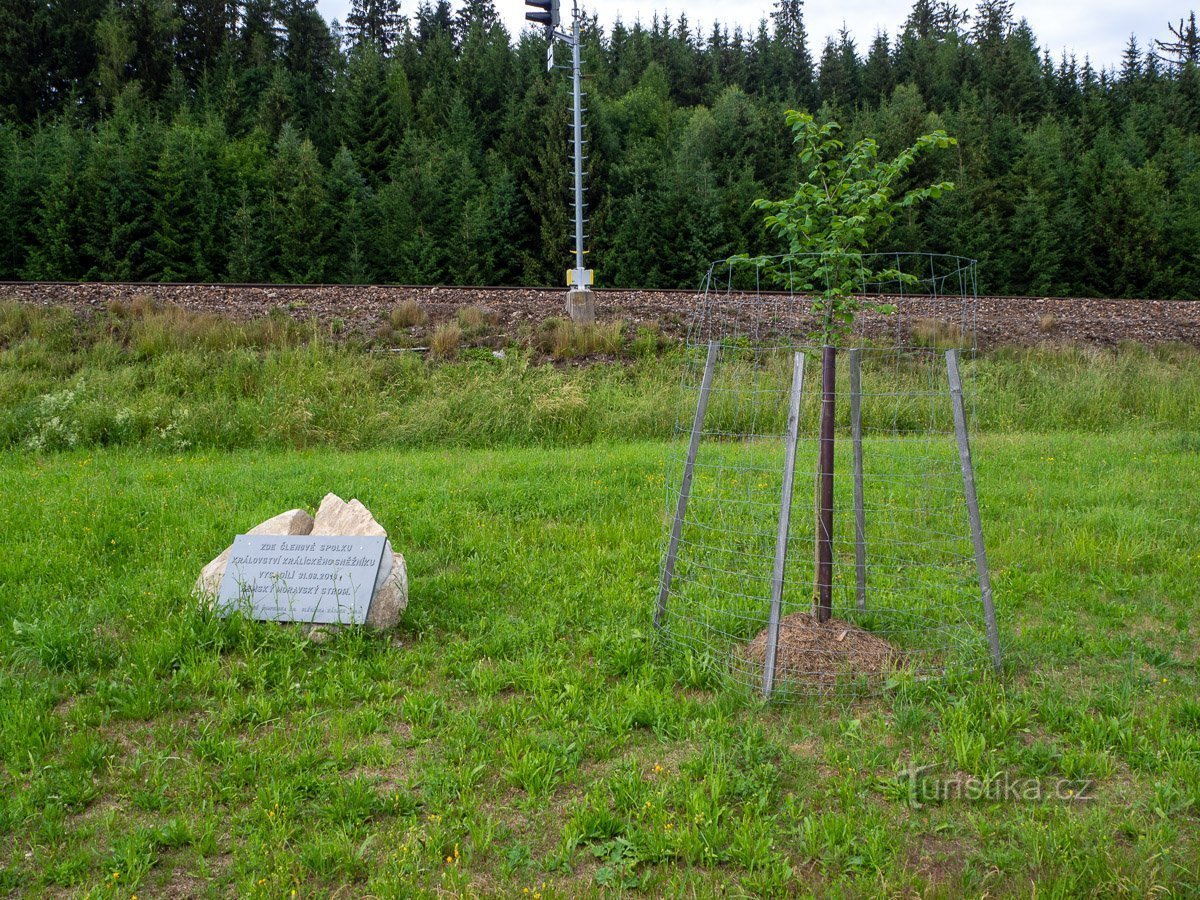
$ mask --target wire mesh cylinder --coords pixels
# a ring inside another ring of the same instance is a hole
[[[782,546],[786,554],[773,678],[776,695],[869,691],[895,679],[936,677],[987,660],[987,642],[946,368],[945,350],[960,350],[968,376],[975,349],[976,278],[974,261],[929,253],[862,257],[861,271],[891,273],[857,284],[861,312],[837,341],[832,535],[833,571],[832,619],[822,624],[813,615],[820,506],[818,475],[821,340],[819,299],[795,287],[778,288],[780,261],[738,260],[713,264],[692,309],[676,433],[667,473],[667,546],[664,554],[660,632],[672,646],[703,657],[741,684],[763,688],[773,581]],[[789,404],[797,382],[797,350],[806,356],[794,448],[794,481],[786,537],[780,541],[780,516],[788,443]],[[716,352],[697,442],[691,438],[710,348]]]

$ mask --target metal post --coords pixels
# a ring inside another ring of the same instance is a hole
[[[786,436],[784,466],[776,546],[775,550],[770,611],[764,665],[762,690],[764,697],[770,698],[774,685],[777,647],[780,623],[792,499],[799,413],[803,382],[805,355],[801,352],[795,352]]]
[[[572,30],[573,119],[575,219],[575,271],[573,279],[573,287],[584,288],[584,232],[583,157],[583,136],[581,70],[581,16],[577,2],[574,7]]]
[[[976,492],[972,460],[970,451],[961,381],[958,364],[958,349],[951,349],[946,352],[946,358],[954,421],[965,494],[976,561],[988,640],[994,668],[999,671],[1001,667],[1001,652],[986,553]]]
[[[851,422],[853,453],[856,573],[856,605],[860,612],[866,610],[866,566],[865,513],[863,479],[862,422],[861,409],[861,350],[856,348],[849,351],[851,402]]]
[[[575,244],[574,251],[574,267],[568,273],[567,284],[566,310],[574,323],[587,324],[595,323],[595,298],[591,286],[594,274],[585,267],[586,251],[584,181],[585,142],[584,137],[583,102],[585,95],[582,89],[582,30],[583,16],[577,0],[573,5],[573,19],[569,32],[555,32],[555,38],[563,40],[571,46],[572,100],[572,128]]]
[[[719,341],[709,341],[707,355],[682,479],[666,557],[664,563],[658,600],[654,618],[655,629],[660,629],[665,616],[683,523],[686,513],[695,464],[702,432],[703,421],[709,397],[719,349]]]
[[[819,451],[820,480],[819,487],[820,511],[817,539],[817,551],[816,580],[817,593],[816,618],[820,623],[828,622],[832,615],[834,497],[834,461],[836,380],[836,350],[834,346],[827,345],[822,348],[822,390]]]

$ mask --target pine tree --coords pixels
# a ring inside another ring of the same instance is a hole
[[[227,137],[213,125],[200,127],[178,122],[166,130],[160,152],[151,176],[151,187],[154,198],[154,241],[147,255],[155,276],[165,281],[212,281],[223,267],[221,209],[216,168],[217,149]]]
[[[68,125],[61,124],[46,133],[40,172],[36,185],[38,192],[37,210],[32,222],[28,239],[29,251],[22,277],[33,280],[69,280],[79,278],[83,270],[81,254],[85,222],[82,210],[83,196],[82,174],[85,158],[82,137]]]
[[[50,105],[48,60],[50,53],[49,13],[47,5],[30,0],[6,0],[0,7],[0,118],[20,122],[31,122]]]
[[[1122,57],[1122,63],[1119,79],[1126,84],[1130,84],[1138,80],[1142,74],[1142,55],[1135,36],[1131,34]]]
[[[847,30],[843,28],[840,32],[836,44],[832,38],[828,39],[822,54],[818,82],[822,101],[836,107],[848,107],[854,105],[861,93],[861,65],[854,43]]]
[[[272,167],[271,202],[273,239],[278,251],[273,275],[276,280],[292,283],[318,283],[326,280],[329,248],[327,243],[330,227],[328,199],[325,184],[325,174],[312,141],[299,135],[298,131],[289,125],[284,127],[277,142]]]
[[[190,85],[194,87],[198,86],[206,74],[213,69],[227,42],[232,39],[237,17],[236,4],[230,0],[175,0],[179,24],[176,40],[178,64]]]
[[[176,38],[177,21],[172,0],[114,0],[96,24],[94,34],[97,44],[96,67],[88,74],[91,81],[98,74],[103,78],[102,87],[117,88],[110,93],[113,101],[123,85],[135,85],[142,96],[153,102],[162,101],[169,93],[176,71],[174,43]]]
[[[398,40],[402,31],[403,21],[398,0],[352,0],[350,11],[346,19],[346,34],[351,43],[352,48],[359,49],[369,47],[384,56],[388,55]]]
[[[885,32],[878,32],[872,42],[862,74],[864,99],[870,104],[876,106],[889,97],[895,86],[895,74],[892,62],[889,38]]]
[[[261,283],[269,281],[269,274],[264,258],[262,218],[248,187],[243,186],[238,196],[238,202],[230,223],[226,280],[237,283]]]
[[[32,211],[33,201],[29,189],[29,168],[26,145],[13,125],[0,125],[0,280],[17,280],[24,265],[25,239],[24,229]]]
[[[364,45],[352,51],[349,65],[338,96],[340,102],[339,129],[345,144],[352,152],[355,160],[372,183],[378,183],[400,143],[412,114],[406,74],[400,60],[386,60],[372,45]]]
[[[521,244],[528,229],[528,218],[517,180],[507,163],[497,151],[491,151],[486,157],[483,176],[483,188],[477,195],[468,199],[463,222],[462,243],[466,257],[462,280],[471,284],[500,284],[519,283],[526,264]]]
[[[331,266],[330,277],[342,283],[368,283],[373,278],[372,263],[375,252],[372,242],[371,216],[373,211],[371,191],[359,170],[352,153],[344,145],[334,156],[327,178],[329,208],[334,230],[332,237],[330,259]]]
[[[1154,41],[1163,60],[1175,66],[1200,65],[1200,31],[1197,27],[1196,15],[1193,11],[1186,22],[1182,18],[1177,25],[1168,25],[1168,30],[1175,39],[1171,41]]]
[[[328,125],[331,118],[331,97],[335,65],[336,49],[330,31],[317,9],[315,0],[285,0],[281,20],[286,34],[283,44],[282,61],[289,77],[292,106],[292,124],[313,139],[328,145],[332,138]]]
[[[153,169],[159,149],[159,125],[144,126],[115,119],[102,126],[91,143],[82,175],[85,229],[82,250],[89,266],[81,275],[89,280],[141,281],[156,274],[150,257],[155,239],[154,198],[151,187]]]
[[[806,107],[814,102],[813,90],[814,74],[812,58],[807,45],[807,33],[803,18],[803,0],[776,0],[772,16],[774,24],[773,41],[781,58],[779,74],[782,78],[782,85],[788,102],[795,108]]]
[[[260,108],[261,99],[271,80],[276,67],[275,60],[280,42],[277,25],[277,12],[274,0],[241,0],[240,11],[240,27],[234,45],[234,55],[238,77],[238,95],[246,110],[250,111],[249,118]]]

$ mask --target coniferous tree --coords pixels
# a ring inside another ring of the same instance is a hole
[[[159,141],[159,125],[143,126],[117,118],[104,123],[91,143],[82,175],[85,212],[83,252],[90,266],[82,276],[89,280],[141,281],[150,278],[156,268],[150,258],[154,250],[156,226],[152,213],[156,205],[151,183]]]
[[[238,195],[237,205],[230,223],[228,264],[226,270],[226,280],[237,283],[260,283],[269,281],[269,273],[266,268],[263,241],[263,226],[260,209],[256,205],[248,187],[243,186]]]
[[[30,122],[49,107],[49,73],[45,64],[50,52],[49,14],[47,5],[30,0],[6,0],[0,7],[0,117],[17,122]]]
[[[330,228],[329,207],[324,171],[313,142],[289,125],[284,127],[277,142],[272,168],[271,204],[274,241],[277,250],[275,276],[278,280],[291,283],[322,282],[326,280],[330,249],[327,242]]]
[[[889,39],[886,33],[878,32],[872,41],[862,73],[863,97],[867,103],[876,106],[889,97],[895,86],[895,73],[891,58],[891,51]]]
[[[1175,66],[1200,65],[1200,30],[1198,30],[1195,12],[1191,12],[1186,22],[1182,18],[1177,25],[1167,25],[1174,40],[1156,40],[1155,44],[1164,60]]]
[[[190,85],[194,87],[199,85],[206,74],[212,70],[234,31],[237,14],[236,4],[228,0],[176,0],[176,15],[178,22],[175,41],[177,63]]]
[[[216,159],[226,135],[214,125],[199,127],[179,121],[166,130],[161,149],[150,178],[154,201],[154,240],[148,256],[165,281],[214,281],[225,266],[219,242],[222,229],[221,199],[218,191]]]
[[[49,277],[509,281],[560,283],[571,244],[567,82],[545,71],[546,39],[530,28],[511,41],[497,19],[495,0],[426,0],[380,40],[366,38],[366,20],[399,16],[399,7],[363,4],[348,38],[323,23],[311,0],[81,0],[46,5],[10,0],[0,8],[0,274]],[[1046,293],[1195,294],[1200,236],[1200,65],[1193,15],[1163,29],[1149,53],[1132,41],[1116,67],[1043,53],[1028,23],[1014,20],[1009,0],[982,0],[971,18],[952,2],[916,0],[894,40],[880,32],[860,55],[849,32],[834,35],[814,76],[800,0],[786,0],[751,33],[714,24],[703,41],[687,17],[615,24],[607,35],[594,16],[584,22],[589,118],[589,230],[601,284],[690,286],[709,257],[774,249],[756,224],[749,203],[794,184],[795,164],[780,105],[838,107],[849,135],[877,135],[883,149],[942,126],[962,139],[952,156],[923,163],[922,180],[950,176],[960,188],[937,208],[898,216],[886,238],[889,247],[964,253],[981,259],[981,289]]]
[[[369,43],[352,51],[345,78],[338,95],[340,132],[345,144],[352,152],[357,163],[372,182],[377,182],[387,169],[392,156],[400,145],[404,130],[411,115],[411,104],[405,72],[399,60],[388,61]]]
[[[813,91],[814,74],[813,65],[807,42],[807,33],[803,18],[803,0],[776,0],[773,13],[774,31],[773,39],[781,59],[780,65],[786,98],[794,107],[799,108],[812,104],[814,100]]]
[[[329,170],[327,194],[331,219],[336,225],[336,232],[332,235],[330,261],[332,268],[329,274],[335,280],[347,283],[367,283],[373,278],[372,262],[374,256],[371,235],[372,194],[369,186],[359,170],[352,153],[343,146],[335,155]]]
[[[46,134],[45,146],[38,149],[43,153],[42,170],[36,184],[39,193],[36,213],[28,235],[29,251],[23,273],[25,278],[37,280],[67,280],[78,278],[85,268],[85,260],[80,251],[84,238],[83,189],[82,178],[85,156],[83,136],[63,123]]]
[[[350,11],[346,19],[346,35],[355,50],[368,46],[385,56],[389,53],[401,35],[403,21],[398,0],[352,0]]]

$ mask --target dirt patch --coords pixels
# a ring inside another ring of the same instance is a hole
[[[865,676],[872,680],[894,668],[902,654],[884,639],[852,623],[834,617],[822,624],[809,612],[797,612],[784,617],[780,622],[776,658],[776,680],[781,683],[788,682],[798,689],[806,687],[825,688]],[[765,628],[742,649],[743,657],[760,667],[764,664],[768,634]]]

